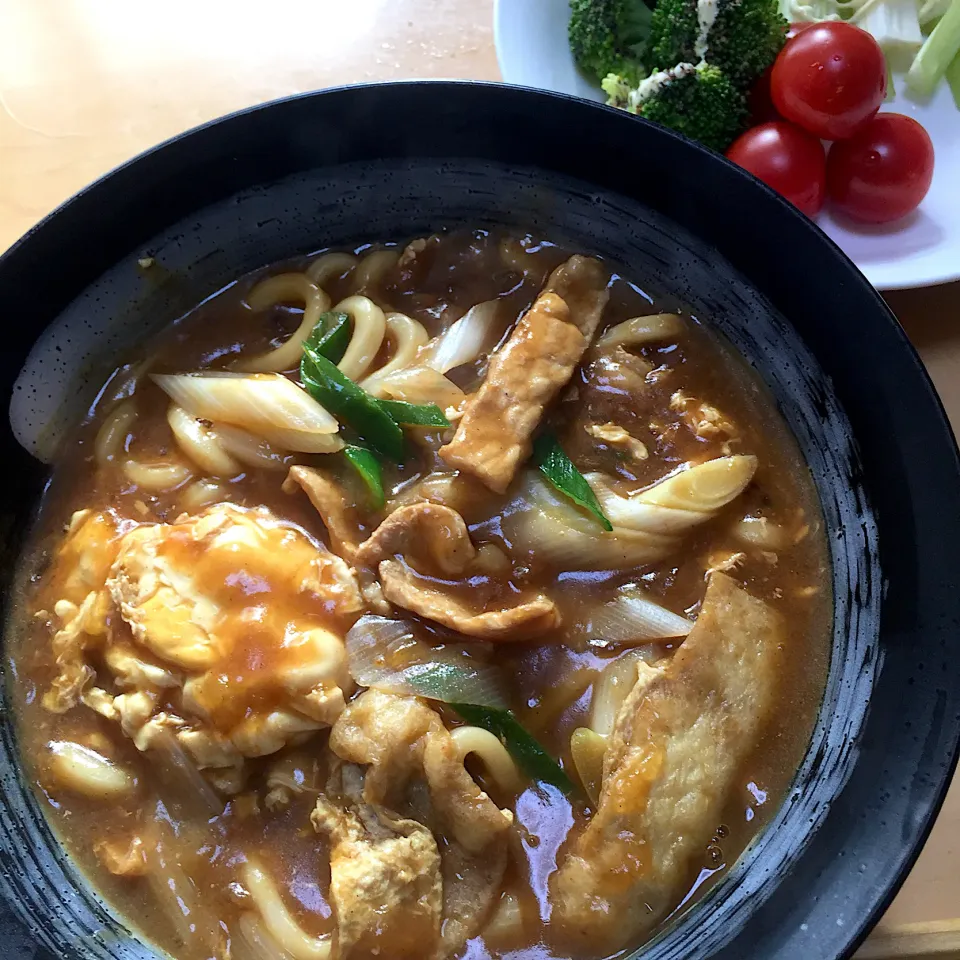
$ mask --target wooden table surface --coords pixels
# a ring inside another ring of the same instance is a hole
[[[208,119],[259,102],[335,84],[412,77],[499,79],[492,34],[492,0],[230,0],[164,0],[158,4],[127,0],[0,0],[0,252],[80,187],[151,145]],[[960,283],[890,294],[888,300],[926,362],[956,429],[960,422]],[[883,926],[960,917],[960,786],[955,785],[919,862],[883,921]]]

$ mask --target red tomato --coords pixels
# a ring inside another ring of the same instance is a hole
[[[831,147],[827,163],[827,183],[830,199],[835,206],[851,218],[867,223],[884,223],[899,219],[915,209],[927,193],[932,180],[934,164],[934,150],[930,137],[922,126],[912,118],[899,114],[885,113],[877,116],[850,139],[837,142]]]
[[[748,106],[751,124],[755,125],[782,119],[773,104],[770,91],[771,66],[754,83],[748,95]]]
[[[772,63],[755,82],[748,95],[748,106],[751,126],[784,119],[774,106],[771,94],[771,78],[773,67]],[[790,23],[786,37],[787,41],[814,25],[813,21]]]
[[[815,22],[809,21],[803,22],[794,22],[789,24],[789,28],[786,37],[788,41],[813,26]]]
[[[884,99],[886,91],[886,66],[881,48],[870,34],[847,22],[829,22],[812,25],[787,42],[774,63],[771,79],[771,92],[774,105],[783,117],[798,124],[821,139],[834,140],[849,137],[876,113]]]
[[[813,216],[822,208],[825,192],[825,152],[820,140],[795,125],[780,121],[762,124],[748,130],[735,141],[727,151],[727,157],[774,189],[809,216]]]

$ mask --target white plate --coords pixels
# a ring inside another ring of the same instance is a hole
[[[918,211],[899,223],[888,227],[858,229],[838,224],[826,213],[816,218],[820,226],[843,249],[878,289],[894,289],[928,285],[960,278],[960,115],[944,82],[929,103],[916,104],[898,92],[896,100],[884,108],[911,115],[924,125],[933,140],[937,161],[931,189]],[[500,68],[505,82],[549,89],[603,102],[603,93],[577,72],[567,41],[568,0],[495,0],[495,41]],[[789,251],[784,252],[784,268],[803,266],[791,263]],[[903,83],[899,77],[894,84],[900,92]]]

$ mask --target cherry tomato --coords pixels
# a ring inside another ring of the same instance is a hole
[[[783,118],[774,106],[771,94],[771,78],[773,66],[772,63],[755,82],[748,95],[748,106],[751,125],[782,120]],[[786,37],[787,41],[815,24],[811,21],[790,23]]]
[[[789,24],[789,28],[786,37],[788,41],[814,25],[814,21],[806,21],[802,22],[794,22]]]
[[[840,21],[816,24],[806,29],[787,42],[774,63],[771,79],[771,92],[774,105],[782,116],[822,139],[835,140],[851,136],[876,113],[884,99],[886,91],[886,66],[881,48],[869,33],[849,23]]]
[[[768,67],[754,83],[748,95],[748,107],[751,125],[755,125],[775,121],[782,119],[773,104],[770,89],[770,82],[772,67]]]
[[[825,152],[820,140],[795,125],[781,121],[762,124],[748,130],[735,141],[727,151],[727,157],[774,189],[809,216],[814,216],[822,207],[825,194]]]
[[[827,182],[829,197],[836,207],[851,218],[867,223],[884,223],[899,219],[915,209],[927,193],[932,180],[934,164],[934,150],[930,137],[922,126],[912,118],[899,114],[885,113],[877,116],[850,139],[837,142],[831,147],[827,163]]]

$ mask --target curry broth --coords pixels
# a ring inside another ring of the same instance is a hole
[[[516,550],[502,521],[517,493],[493,494],[475,482],[460,511],[475,541],[497,545],[513,561],[509,570],[446,585],[477,601],[541,590],[556,599],[564,624],[538,642],[476,645],[478,658],[501,667],[517,718],[575,778],[569,736],[589,717],[593,687],[600,673],[623,649],[587,643],[590,610],[629,582],[641,582],[655,601],[682,615],[697,616],[707,568],[739,555],[728,568],[736,580],[783,615],[786,628],[776,702],[758,746],[744,764],[713,840],[689,869],[688,898],[722,875],[781,802],[805,751],[821,697],[828,663],[832,599],[823,524],[809,473],[773,402],[743,362],[697,321],[687,317],[681,336],[634,350],[649,366],[644,404],[583,366],[548,417],[580,470],[602,470],[626,490],[644,488],[679,465],[722,456],[729,439],[699,436],[683,426],[682,412],[670,403],[677,391],[713,405],[739,428],[734,451],[756,454],[760,466],[741,498],[685,537],[680,550],[657,564],[623,569],[549,572]],[[20,611],[8,649],[21,748],[46,814],[71,855],[97,890],[136,929],[182,960],[226,959],[248,896],[237,881],[237,869],[251,853],[272,873],[289,909],[308,935],[331,931],[329,841],[310,828],[311,792],[274,811],[265,804],[263,779],[277,757],[247,760],[253,774],[220,816],[198,815],[193,798],[139,752],[112,722],[81,706],[59,715],[46,711],[39,701],[57,671],[50,644],[59,585],[44,574],[73,512],[86,507],[140,523],[171,522],[184,511],[182,486],[167,492],[142,491],[124,474],[120,458],[100,466],[92,452],[104,413],[135,384],[139,418],[122,445],[126,455],[148,463],[177,453],[166,418],[167,396],[145,376],[144,358],[153,374],[223,366],[237,355],[257,353],[281,342],[301,323],[301,310],[283,306],[256,314],[243,299],[262,276],[304,267],[303,259],[241,278],[173,325],[113,376],[88,420],[74,435],[54,469],[22,576]],[[552,244],[477,231],[432,238],[411,266],[388,269],[369,295],[412,317],[433,337],[477,302],[498,298],[502,340],[567,253]],[[515,811],[503,889],[521,905],[521,932],[472,937],[460,956],[542,958],[582,955],[551,928],[549,882],[569,840],[594,812],[581,794],[569,800],[552,786],[528,787],[517,797],[506,796],[472,758],[466,765],[497,803]],[[132,834],[160,844],[196,886],[197,896],[179,931],[149,878],[113,876],[103,864],[104,849],[125,844]],[[51,771],[48,743],[76,741],[136,771],[139,789],[133,802],[90,800],[63,788]],[[251,470],[223,484],[228,500],[242,507],[264,507],[321,542],[328,537],[308,498],[281,492],[282,472]],[[301,780],[321,790],[328,772],[327,731],[319,731],[303,744],[284,748]],[[398,503],[437,464],[427,437],[409,463],[385,471],[387,491]],[[732,537],[733,523],[759,510],[788,538],[779,550],[747,548]],[[602,328],[658,309],[635,286],[616,278]],[[632,458],[591,438],[584,427],[615,419],[647,443],[647,459]],[[254,678],[274,654],[256,633],[236,646],[225,671],[239,680]],[[334,472],[368,535],[377,523],[363,508],[363,488],[341,463]],[[452,378],[468,385],[486,370],[484,357]],[[352,291],[342,276],[326,287],[333,303]],[[424,623],[425,634],[440,644],[450,639],[450,631]],[[679,640],[650,645],[658,656],[670,656]],[[297,454],[297,463],[324,463],[339,458]],[[441,711],[449,727],[459,723],[452,710]],[[253,588],[236,581],[238,595]]]

